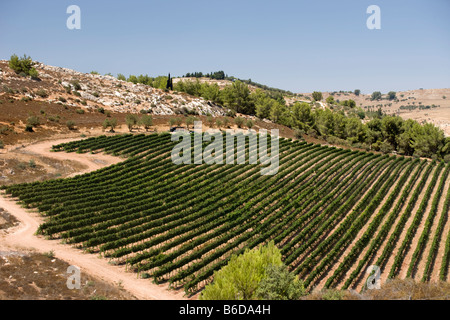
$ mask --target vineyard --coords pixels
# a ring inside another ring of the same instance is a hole
[[[171,152],[175,145],[170,134],[101,136],[54,146],[54,152],[103,153],[125,157],[123,162],[97,171],[71,178],[1,187],[28,208],[36,208],[46,219],[37,233],[62,240],[87,252],[101,254],[115,264],[123,264],[143,278],[152,278],[156,283],[169,282],[172,288],[184,288],[188,294],[195,292],[212,280],[214,272],[226,264],[231,256],[272,240],[282,253],[285,264],[304,281],[307,287],[350,288],[361,289],[367,278],[366,270],[372,265],[381,267],[381,279],[411,277],[420,281],[448,280],[450,256],[450,222],[448,218],[450,199],[450,166],[438,162],[348,150],[279,138],[279,170],[275,176],[260,175],[260,164],[228,165],[174,165],[171,160]]]

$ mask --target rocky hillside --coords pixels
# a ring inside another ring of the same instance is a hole
[[[35,67],[39,73],[39,80],[34,80],[17,74],[10,69],[6,60],[0,60],[0,92],[14,94],[19,98],[30,97],[37,101],[44,101],[56,103],[63,103],[68,106],[83,108],[88,110],[102,108],[116,112],[129,113],[137,113],[143,110],[155,115],[173,115],[182,110],[201,115],[221,116],[226,114],[226,110],[219,106],[200,98],[193,97],[187,94],[161,90],[145,85],[132,83],[119,80],[112,76],[81,73],[70,69],[51,66],[36,62]]]

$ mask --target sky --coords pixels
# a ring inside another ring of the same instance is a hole
[[[222,70],[228,75],[295,92],[334,91],[359,89],[364,93],[412,90],[422,88],[450,88],[450,0],[276,0],[271,1],[261,0],[129,0],[125,1],[85,0],[0,0],[0,59],[8,59],[13,54],[30,56],[35,60],[47,64],[81,71],[130,75],[146,74],[150,76],[167,75],[181,76],[189,72],[201,71],[205,73]],[[81,11],[81,29],[68,29],[66,23],[71,14],[66,13],[69,5],[78,5]],[[381,29],[370,30],[366,23],[371,14],[366,11],[371,4],[380,7]]]

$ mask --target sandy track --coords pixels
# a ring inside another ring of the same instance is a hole
[[[54,140],[46,141],[30,145],[19,151],[22,153],[33,154],[33,155],[46,157],[61,161],[69,160],[78,162],[86,167],[86,168],[72,175],[72,176],[86,173],[94,171],[110,165],[116,164],[123,161],[123,159],[109,155],[103,154],[91,154],[87,153],[83,154],[78,154],[74,152],[70,153],[62,152],[52,152],[50,151],[53,145],[64,143],[81,139],[63,139],[59,140]]]
[[[135,273],[127,272],[123,266],[116,266],[108,264],[107,259],[101,258],[97,255],[89,254],[84,253],[80,250],[61,243],[57,240],[47,240],[41,236],[36,236],[35,233],[39,226],[44,220],[38,213],[26,210],[17,204],[14,199],[8,198],[2,193],[0,196],[0,207],[4,209],[14,216],[21,222],[19,226],[9,231],[9,233],[1,236],[0,246],[4,249],[23,250],[34,250],[40,252],[45,252],[54,251],[56,257],[80,268],[82,277],[84,272],[107,282],[118,285],[120,283],[123,288],[139,299],[158,300],[177,300],[186,299],[183,292],[168,291],[166,285],[155,285],[150,280],[138,279]],[[77,174],[93,171],[112,164],[123,161],[119,158],[100,154],[93,155],[89,154],[63,153],[49,152],[52,145],[73,140],[73,139],[66,140],[48,141],[28,146],[24,149],[26,152],[59,160],[68,160],[77,161],[85,165],[87,168]]]

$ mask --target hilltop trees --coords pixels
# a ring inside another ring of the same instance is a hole
[[[321,101],[323,98],[322,92],[320,92],[314,91],[312,94],[313,99],[316,101]]]
[[[377,91],[375,92],[373,92],[371,96],[371,100],[373,100],[371,101],[378,100],[376,101],[381,100],[382,96],[381,92]]]
[[[15,54],[13,54],[10,58],[9,63],[9,67],[17,73],[26,76],[31,76],[32,78],[37,79],[39,74],[38,73],[36,69],[34,68],[34,64],[31,58],[31,57],[24,55],[24,56],[20,58]]]
[[[388,92],[388,98],[389,100],[393,100],[396,99],[396,93],[395,91],[392,91]]]

